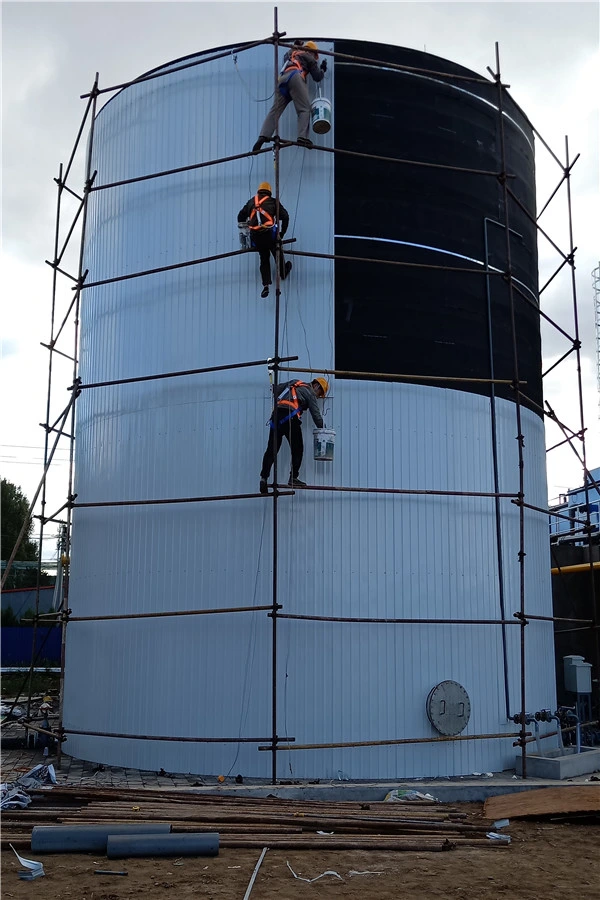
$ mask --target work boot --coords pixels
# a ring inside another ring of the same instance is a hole
[[[304,148],[311,149],[313,146],[313,142],[308,138],[300,137],[297,139],[297,143],[301,146],[306,147]]]
[[[285,264],[285,273],[283,277],[284,281],[288,276],[289,274],[292,269],[292,262],[288,260]]]
[[[267,484],[267,480],[261,476],[259,486],[259,490],[261,494],[267,494],[268,492]]]
[[[264,298],[268,297],[269,293],[269,287],[268,285],[264,285],[260,296],[264,299]]]
[[[302,488],[307,486],[305,482],[296,477],[291,476],[288,482],[288,487]]]
[[[259,137],[255,143],[252,148],[252,152],[258,152],[262,148],[263,144],[267,143],[270,139],[263,135],[259,135]]]

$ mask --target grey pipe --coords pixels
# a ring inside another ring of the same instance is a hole
[[[153,823],[143,824],[72,825],[52,826],[34,826],[31,837],[31,851],[37,853],[106,852],[108,837],[114,835],[144,834],[159,836],[168,835],[171,830],[171,824]]]
[[[138,834],[132,833],[125,835],[110,835],[107,844],[107,856],[111,859],[130,857],[209,856],[217,856],[219,851],[219,833]]]
[[[567,710],[567,718],[574,719],[576,723],[575,727],[576,737],[576,752],[578,755],[581,751],[581,725],[579,717],[574,710]]]
[[[562,724],[559,716],[555,714],[555,715],[548,715],[548,722],[553,720],[557,722],[557,729],[558,747],[561,756],[564,755],[564,746],[562,736]]]
[[[539,721],[532,717],[531,722],[534,727],[536,748],[538,756],[543,756],[542,752],[540,740],[539,725]]]

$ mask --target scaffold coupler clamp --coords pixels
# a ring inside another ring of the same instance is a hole
[[[524,625],[528,625],[529,621],[524,614],[519,611],[518,611],[513,614],[514,618],[515,618]]]

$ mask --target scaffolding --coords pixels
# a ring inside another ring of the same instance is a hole
[[[599,418],[600,416],[600,265],[592,271],[592,283],[594,294],[595,328],[596,342],[596,374],[597,386],[599,394]]]
[[[275,198],[279,198],[279,158],[297,142],[280,139],[277,125],[271,148],[206,161],[98,185],[92,163],[97,97],[264,45],[272,45],[275,86],[279,75],[279,48],[291,49],[295,46],[279,30],[277,9],[274,10],[274,31],[269,37],[168,67],[121,84],[100,88],[97,73],[90,92],[81,96],[87,103],[68,164],[59,166],[53,260],[45,260],[52,270],[50,336],[46,347],[49,352],[43,474],[30,506],[30,515],[40,498],[40,564],[45,525],[51,522],[60,525],[62,538],[60,561],[62,596],[58,613],[39,613],[39,578],[36,596],[33,647],[38,624],[60,623],[62,631],[57,763],[60,768],[62,742],[71,734],[138,740],[208,743],[256,743],[259,750],[272,753],[271,782],[277,783],[277,753],[283,751],[323,748],[391,745],[516,738],[513,745],[521,748],[523,778],[527,777],[526,747],[530,740],[525,699],[526,673],[526,631],[529,620],[573,623],[594,633],[595,669],[600,678],[600,623],[595,595],[592,555],[589,566],[593,619],[571,619],[531,615],[527,613],[525,590],[525,509],[548,517],[549,510],[525,501],[522,408],[523,402],[557,425],[565,438],[548,450],[568,444],[583,468],[587,515],[578,521],[562,516],[579,528],[584,540],[592,534],[588,492],[600,489],[589,474],[586,455],[581,360],[571,197],[571,172],[580,155],[571,160],[567,137],[562,160],[529,121],[535,136],[557,164],[561,177],[538,215],[525,207],[509,186],[514,175],[507,170],[503,109],[507,87],[501,77],[499,47],[495,44],[495,71],[488,67],[491,79],[425,69],[331,51],[319,51],[323,56],[385,68],[430,75],[443,80],[473,82],[495,88],[500,142],[497,171],[463,168],[418,160],[387,157],[315,145],[312,151],[381,160],[404,167],[422,167],[474,174],[498,182],[503,196],[504,222],[505,246],[505,267],[502,272],[490,266],[487,255],[483,266],[459,267],[301,251],[286,246],[286,254],[309,258],[352,261],[375,266],[396,266],[466,272],[485,278],[488,293],[491,278],[501,278],[508,292],[513,371],[512,379],[409,375],[290,366],[298,357],[280,357],[280,255],[283,245],[294,241],[277,241],[273,353],[271,358],[84,384],[78,374],[79,320],[82,292],[89,288],[240,256],[252,250],[242,249],[90,282],[84,264],[84,248],[89,198],[92,193],[274,152]],[[195,376],[221,370],[241,369],[267,365],[276,389],[281,372],[319,373],[397,382],[431,381],[441,385],[469,381],[489,385],[494,486],[493,492],[403,489],[347,486],[308,486],[302,490],[373,494],[484,497],[494,501],[500,617],[495,619],[326,617],[286,613],[278,597],[278,518],[280,501],[296,492],[279,483],[276,451],[274,455],[273,491],[267,495],[253,493],[192,497],[162,497],[139,500],[79,501],[74,491],[75,427],[75,403],[83,391],[130,383]],[[313,744],[296,744],[294,736],[280,735],[277,714],[278,621],[283,619],[409,626],[413,624],[498,626],[502,629],[506,717],[520,729],[501,733]],[[271,620],[272,681],[271,690],[271,735],[256,737],[206,736],[186,737],[82,731],[64,728],[65,639],[68,625],[79,622],[241,613],[266,614]],[[267,605],[111,615],[75,616],[69,607],[69,570],[73,510],[92,507],[157,505],[255,499],[272,504],[272,561],[271,602]],[[568,348],[561,358],[541,374],[543,378],[574,353],[577,373],[578,419],[575,430],[562,422],[547,401],[543,408],[526,395],[520,379],[515,311],[517,302],[526,302],[567,340]],[[510,241],[511,210],[516,205],[560,256],[560,264],[540,289],[536,303],[518,283],[513,272]],[[495,385],[510,385],[513,392],[519,475],[518,491],[509,493],[499,491],[498,454],[495,416]],[[519,517],[519,605],[510,617],[506,612],[501,535],[501,504],[507,501],[517,506]],[[540,297],[565,266],[571,270],[572,335],[540,308]],[[49,470],[60,439],[69,441],[68,497],[59,509],[47,515],[46,485]],[[564,252],[540,225],[540,219],[563,185],[566,189],[569,246]],[[55,421],[50,422],[54,353],[73,362],[69,401]],[[513,626],[520,629],[519,656],[520,709],[510,710],[506,628]],[[87,123],[88,133],[83,191],[79,193],[66,184]],[[57,284],[59,275],[72,283],[73,297],[57,327]],[[64,192],[79,202],[62,247],[59,240]],[[70,273],[60,266],[79,222],[78,273]],[[30,720],[31,675],[44,645],[33,658],[20,692],[29,684],[26,721]],[[56,346],[68,323],[72,326],[70,354]],[[5,569],[5,582],[25,531],[24,527]],[[600,708],[597,679],[595,706]],[[275,220],[279,221],[279,199]]]

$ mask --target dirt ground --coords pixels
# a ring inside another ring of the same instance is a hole
[[[406,852],[296,851],[270,850],[266,854],[251,893],[251,900],[294,900],[298,898],[372,898],[378,900],[449,898],[453,900],[490,900],[494,898],[534,900],[551,895],[567,900],[597,900],[600,896],[600,824],[574,824],[513,820],[508,830],[513,840],[509,848],[483,850],[467,848],[441,853]],[[242,900],[261,851],[224,849],[214,858],[108,860],[99,855],[41,855],[47,876],[31,883],[17,879],[18,863],[10,850],[2,852],[2,898],[30,899],[37,897],[51,897],[55,900],[116,900],[143,895],[154,900],[191,897]],[[311,879],[330,869],[337,872],[343,880],[328,875],[311,884],[293,878],[286,860],[297,875]],[[128,871],[127,877],[93,875],[97,868]],[[350,874],[354,871],[373,874]]]

